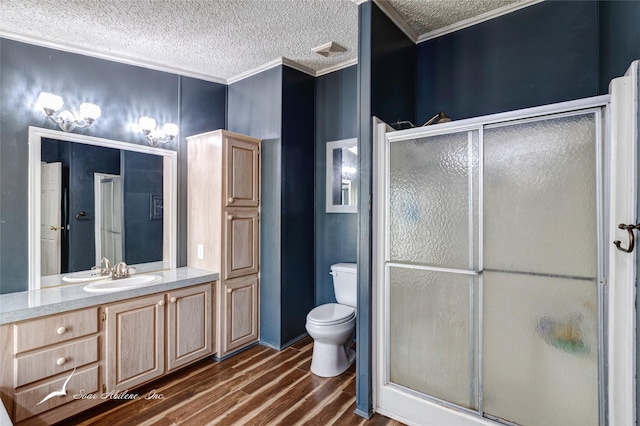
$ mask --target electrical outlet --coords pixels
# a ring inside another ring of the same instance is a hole
[[[202,244],[198,244],[197,247],[197,258],[202,260],[203,258],[204,260],[204,249]]]

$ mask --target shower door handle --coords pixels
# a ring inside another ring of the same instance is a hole
[[[619,250],[627,253],[631,253],[634,249],[635,241],[634,234],[634,230],[640,229],[640,224],[633,225],[619,224],[618,227],[620,229],[626,229],[628,233],[629,240],[629,244],[628,248],[621,247],[621,241],[617,240],[613,241],[613,243],[616,247]]]

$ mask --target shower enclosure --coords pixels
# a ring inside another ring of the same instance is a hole
[[[491,424],[495,421],[508,424],[537,425],[603,425],[607,423],[607,339],[605,316],[608,243],[610,149],[606,129],[609,124],[608,95],[591,99],[449,123],[445,125],[385,133],[376,141],[377,201],[374,218],[377,224],[375,275],[377,283],[377,411],[417,424]]]

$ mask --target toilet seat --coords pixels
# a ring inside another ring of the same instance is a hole
[[[335,303],[329,303],[317,307],[310,311],[307,317],[307,321],[311,324],[322,326],[328,326],[341,324],[349,321],[355,317],[355,308],[348,306]]]

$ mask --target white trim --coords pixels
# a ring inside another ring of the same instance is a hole
[[[327,74],[347,68],[357,64],[358,63],[358,59],[357,58],[353,58],[353,59],[346,61],[342,63],[338,64],[319,70],[315,73],[315,77],[319,77]]]
[[[636,404],[635,396],[636,338],[636,310],[635,306],[636,266],[637,248],[631,253],[623,253],[612,247],[609,248],[608,355],[608,389],[609,425],[635,424]],[[625,77],[616,78],[610,83],[611,103],[611,177],[610,181],[611,213],[609,220],[609,239],[621,239],[625,248],[628,243],[626,232],[616,228],[618,223],[637,224],[637,145],[638,81],[638,60],[631,65]]]
[[[227,84],[232,84],[242,80],[259,74],[263,72],[281,65],[290,67],[313,77],[317,77],[342,69],[349,67],[357,63],[357,58],[352,59],[317,71],[312,70],[312,69],[297,63],[287,58],[282,57],[247,71],[230,78],[227,80]]]
[[[74,142],[97,146],[102,146],[155,155],[163,156],[165,163],[165,171],[167,160],[170,164],[170,174],[167,178],[169,190],[169,200],[164,199],[164,209],[165,213],[169,212],[169,259],[163,259],[170,269],[177,268],[177,152],[164,149],[101,138],[85,135],[29,126],[29,149],[28,182],[29,193],[28,202],[28,268],[29,290],[37,290],[41,288],[40,242],[41,182],[41,138],[48,138],[70,142]]]
[[[35,36],[22,34],[11,31],[0,29],[0,37],[10,39],[21,42],[48,48],[82,55],[115,62],[129,65],[138,66],[150,69],[221,84],[228,84],[226,79],[188,70],[173,66],[114,53],[88,49],[73,43],[54,41]]]
[[[380,9],[401,31],[415,44],[417,44],[420,36],[409,25],[393,7],[387,0],[374,0],[376,4]]]
[[[525,0],[520,2],[519,2],[486,12],[480,15],[431,31],[418,36],[416,40],[416,44],[429,40],[467,28],[490,20],[542,2],[543,0]]]
[[[281,57],[257,67],[227,79],[191,71],[177,67],[131,57],[124,55],[87,49],[72,43],[54,41],[34,36],[22,34],[11,31],[0,29],[0,37],[16,41],[62,51],[134,66],[141,67],[220,84],[228,85],[260,73],[280,65],[285,65],[314,77],[317,77],[357,64],[357,57],[316,71],[287,58]]]
[[[330,141],[325,144],[326,150],[325,159],[326,157],[325,170],[325,201],[326,213],[357,213],[358,209],[357,204],[351,205],[334,205],[332,196],[333,168],[329,166],[333,163],[333,150],[337,148],[345,148],[357,146],[357,138],[350,138],[348,139]]]
[[[283,58],[279,58],[255,68],[242,73],[228,79],[227,80],[227,84],[232,84],[244,79],[261,73],[270,69],[278,66],[283,65]]]
[[[440,133],[449,133],[451,129],[458,129],[461,131],[476,128],[480,126],[486,127],[492,124],[512,120],[519,120],[538,116],[546,114],[557,114],[582,109],[606,106],[610,99],[610,95],[602,95],[593,97],[570,101],[511,111],[449,122],[441,124],[419,127],[388,133],[386,137],[391,142],[406,139],[408,135],[415,137],[426,135],[432,135]]]
[[[315,77],[315,71],[312,69],[298,63],[285,57],[282,57],[281,60],[283,65],[285,65],[302,72]]]

